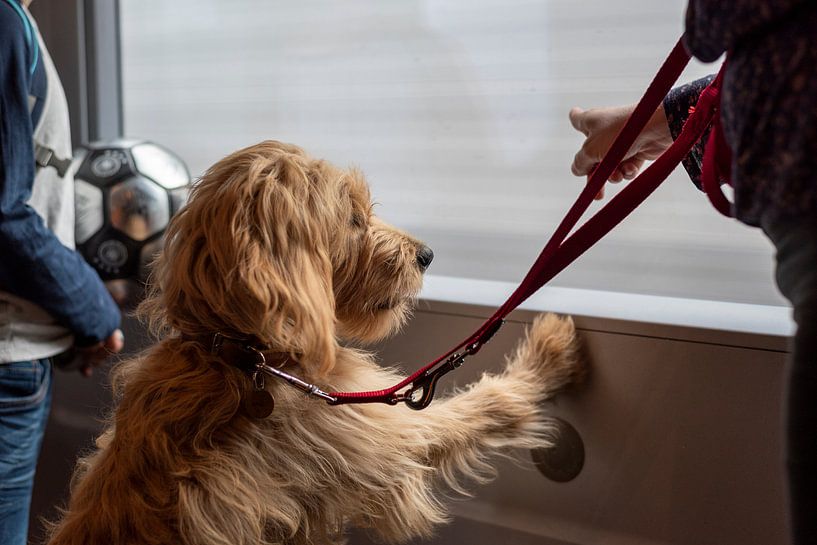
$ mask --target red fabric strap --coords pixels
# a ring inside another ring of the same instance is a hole
[[[721,187],[721,182],[724,181],[731,184],[730,178],[731,174],[731,152],[724,138],[720,119],[720,115],[714,115],[712,127],[705,149],[703,160],[701,176],[701,186],[714,208],[724,216],[733,217],[732,204],[723,193]],[[718,108],[720,103],[720,89],[724,71],[723,66],[717,77],[707,89],[710,93],[714,95],[712,99]]]
[[[644,128],[688,63],[690,57],[679,40],[601,162],[592,173],[588,182],[521,283],[503,305],[473,334],[444,354],[389,389],[363,392],[331,392],[337,404],[378,402],[393,403],[399,401],[397,392],[426,376],[436,367],[464,351],[468,355],[475,353],[488,338],[495,333],[505,317],[541,287],[565,268],[618,224],[656,189],[681,161],[700,138],[712,120],[718,105],[717,87],[720,83],[721,75],[702,93],[697,106],[684,125],[680,134],[673,144],[641,174],[627,185],[605,206],[571,235],[567,237],[612,173],[625,157],[632,144]]]

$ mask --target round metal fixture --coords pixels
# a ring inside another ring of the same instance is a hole
[[[549,448],[539,448],[531,450],[531,456],[539,471],[549,479],[558,482],[567,482],[573,480],[582,470],[585,459],[585,452],[583,442],[577,430],[566,421],[560,418],[555,417],[550,420],[555,429],[554,436],[554,445]]]

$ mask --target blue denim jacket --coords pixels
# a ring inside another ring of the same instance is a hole
[[[77,345],[89,345],[106,338],[120,325],[119,311],[97,274],[78,253],[62,244],[43,219],[29,204],[36,173],[33,146],[33,134],[49,87],[42,59],[36,55],[37,30],[28,25],[19,5],[0,0],[0,290],[38,305],[60,324],[72,332]]]

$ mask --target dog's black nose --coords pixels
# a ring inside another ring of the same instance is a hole
[[[421,270],[424,271],[428,268],[431,263],[433,259],[434,255],[433,251],[427,246],[423,245],[417,251],[416,256],[416,260]]]

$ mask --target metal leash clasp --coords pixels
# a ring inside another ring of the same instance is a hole
[[[221,332],[215,332],[213,336],[211,344],[210,351],[213,354],[219,354],[221,348],[226,337]]]
[[[241,345],[241,349],[245,352],[253,352],[256,356],[250,366],[248,362],[237,366],[251,377],[255,392],[266,392],[264,375],[268,375],[285,382],[309,395],[315,396],[332,403],[337,403],[337,398],[323,391],[317,386],[281,370],[287,360],[282,361],[276,368],[269,364],[263,350],[244,339],[236,339],[218,332],[213,335],[211,347],[211,352],[216,355],[220,354],[226,340],[235,341]]]
[[[256,390],[263,390],[265,385],[264,376],[264,369],[266,366],[266,358],[261,350],[251,345],[247,345],[246,348],[256,353],[260,357],[255,363],[255,370],[252,374],[252,378],[253,384]]]
[[[336,403],[337,399],[313,384],[307,382],[295,376],[266,364],[265,360],[262,353],[254,348],[262,357],[263,361],[257,365],[257,369],[256,373],[264,373],[284,381],[290,385],[304,392],[308,395],[318,397],[332,403]]]
[[[437,383],[446,374],[462,366],[466,358],[475,354],[492,338],[505,322],[501,319],[493,324],[475,341],[467,345],[463,351],[453,353],[437,368],[428,370],[415,380],[405,393],[394,396],[393,403],[405,402],[408,407],[415,410],[421,410],[427,407],[433,400]]]
[[[415,410],[421,410],[425,408],[432,402],[437,384],[440,378],[451,371],[460,367],[469,353],[462,353],[456,352],[450,356],[444,363],[435,369],[427,371],[413,382],[409,390],[403,394],[397,396],[397,401],[404,401],[408,407]]]
[[[245,409],[250,416],[259,419],[266,419],[272,412],[275,405],[274,399],[271,393],[266,390],[263,369],[266,363],[266,358],[261,350],[251,346],[247,345],[250,350],[255,352],[259,357],[254,361],[255,369],[252,373],[253,390],[245,397],[244,404]]]

